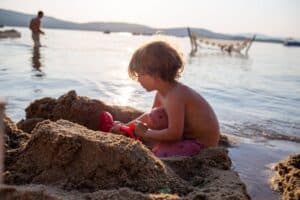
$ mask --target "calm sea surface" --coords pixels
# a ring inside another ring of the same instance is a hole
[[[247,57],[242,55],[232,55],[209,49],[202,49],[194,56],[189,55],[190,47],[189,38],[168,37],[169,40],[177,45],[185,55],[186,65],[180,81],[193,88],[206,98],[216,112],[221,125],[221,131],[228,134],[237,140],[237,146],[230,149],[230,154],[234,162],[234,167],[246,183],[251,196],[255,199],[267,199],[277,197],[269,188],[267,180],[271,172],[270,165],[292,153],[300,153],[300,48],[286,48],[282,44],[260,43],[254,43],[251,48]],[[138,46],[161,36],[133,36],[127,33],[104,34],[100,32],[76,31],[45,29],[46,35],[40,38],[44,46],[37,50],[32,47],[31,35],[28,29],[15,27],[23,36],[19,39],[0,39],[0,95],[7,104],[7,113],[16,122],[25,117],[24,109],[34,100],[47,96],[56,98],[70,90],[76,90],[78,95],[99,99],[109,104],[128,105],[146,111],[150,110],[154,93],[148,93],[136,82],[129,79],[127,73],[127,65],[132,54]]]

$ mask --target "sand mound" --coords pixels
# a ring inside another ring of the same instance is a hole
[[[41,122],[42,121],[47,120],[43,118],[30,118],[26,120],[21,120],[21,121],[17,123],[17,127],[21,130],[27,133],[31,133],[32,129],[33,130],[37,123]]]
[[[137,110],[130,107],[122,106],[111,106],[104,103],[98,100],[90,99],[87,97],[77,96],[76,91],[70,91],[64,95],[63,95],[56,100],[48,97],[37,100],[30,104],[26,109],[26,120],[23,120],[18,123],[18,127],[23,130],[30,132],[36,123],[44,119],[49,119],[55,121],[61,119],[65,119],[82,125],[90,129],[95,130],[99,130],[99,113],[103,111],[107,111],[111,113],[115,120],[124,122],[128,122],[142,114],[142,112]],[[28,120],[32,120],[29,123]]]
[[[183,179],[189,182],[189,184],[197,188],[198,190],[192,192],[184,198],[189,199],[229,199],[251,199],[247,194],[246,188],[244,184],[242,184],[237,173],[230,170],[231,166],[231,161],[227,154],[228,152],[226,149],[220,147],[203,150],[199,155],[193,157],[177,158],[167,158],[162,161],[167,165],[172,168],[173,171]]]
[[[15,199],[22,200],[42,199],[45,200],[53,200],[64,199],[59,196],[60,195],[51,194],[48,192],[46,187],[40,186],[33,186],[35,185],[27,186],[7,186],[5,185],[0,187],[0,199],[9,200],[17,200]]]
[[[37,123],[47,119],[54,121],[61,119],[63,119],[80,124],[90,129],[94,130],[98,130],[99,126],[98,116],[100,112],[105,111],[109,111],[113,116],[115,120],[121,121],[126,123],[136,118],[142,114],[142,112],[131,107],[117,106],[106,105],[106,104],[98,100],[89,99],[88,97],[77,96],[76,91],[70,91],[57,99],[46,97],[35,101],[29,105],[26,109],[26,119],[21,121],[17,123],[18,128],[30,134]],[[230,142],[227,136],[223,135],[222,134],[218,145],[227,147],[231,146]]]
[[[7,131],[6,155],[5,161],[6,167],[5,182],[14,186],[0,187],[0,200],[5,194],[4,199],[27,199],[53,199],[204,199],[211,200],[236,199],[240,200],[249,199],[247,192],[237,173],[231,170],[231,161],[225,148],[213,148],[202,151],[199,155],[193,157],[158,159],[141,143],[122,136],[94,131],[98,129],[98,114],[104,110],[111,112],[116,120],[127,122],[138,116],[142,113],[132,108],[106,105],[100,101],[78,96],[73,90],[57,99],[45,98],[33,102],[26,110],[26,120],[19,121],[18,126],[30,134],[24,133],[17,128],[12,121],[7,118],[5,122]],[[227,137],[222,137],[221,144],[228,146],[228,141]],[[85,125],[86,128],[77,124]]]
[[[286,200],[296,200],[300,199],[300,154],[295,154],[297,155],[293,155],[289,156],[287,160],[282,161],[278,163],[274,166],[274,171],[275,169],[276,173],[272,180],[272,185],[273,189],[282,193],[283,194],[282,198]]]
[[[230,170],[231,162],[227,154],[227,150],[223,148],[214,148],[205,150],[200,154],[194,157],[158,159],[141,143],[119,135],[97,132],[65,120],[54,122],[46,120],[36,126],[29,141],[21,150],[12,164],[7,169],[5,176],[6,184],[24,185],[10,194],[48,199],[65,199],[65,195],[71,199],[118,199],[122,198],[127,199],[209,199],[213,200],[224,199],[249,199],[244,185],[236,173]],[[46,189],[35,189],[26,184],[43,184]]]
[[[163,194],[145,194],[131,190],[128,188],[122,188],[118,190],[102,190],[92,193],[82,193],[75,191],[65,191],[58,188],[48,186],[29,184],[31,185],[15,186],[9,186],[5,185],[0,188],[0,199],[11,200],[17,200],[15,199],[22,200],[36,199],[51,200],[63,200],[67,199],[78,200],[121,200],[119,199],[128,200],[126,199],[135,200],[174,200],[181,199],[177,195]]]
[[[4,151],[5,157],[5,167],[11,166],[11,162],[12,164],[16,158],[17,154],[19,153],[21,148],[26,144],[30,137],[30,135],[17,128],[17,127],[13,122],[11,119],[6,116],[5,115],[3,119],[4,133],[4,145],[5,153]]]
[[[4,130],[5,136],[4,134],[5,144],[4,143],[5,147],[8,150],[16,149],[24,145],[30,137],[30,135],[26,133],[19,129],[18,128],[11,119],[5,116],[4,117],[3,122],[4,126]]]
[[[15,163],[8,170],[11,172],[6,175],[6,182],[11,183],[20,184],[39,183],[51,185],[59,185],[64,189],[73,189],[83,191],[94,191],[102,189],[114,189],[122,187],[130,187],[137,191],[146,192],[157,192],[163,188],[170,188],[173,193],[185,194],[189,189],[183,185],[186,183],[174,173],[150,152],[145,146],[138,142],[125,137],[108,133],[95,132],[84,127],[65,120],[60,120],[54,123],[48,120],[39,123],[33,131],[32,136],[28,143],[17,158]]]
[[[210,200],[221,199],[249,199],[244,185],[236,173],[230,170],[231,162],[227,154],[227,150],[223,148],[216,148],[208,149],[194,157],[164,159],[163,162],[158,159],[146,148],[140,143],[122,136],[105,133],[96,132],[64,120],[53,122],[47,120],[38,124],[32,133],[32,137],[15,158],[13,163],[8,167],[5,175],[6,183],[22,185],[8,193],[6,189],[0,191],[0,198],[3,191],[8,199],[14,197],[42,198],[47,199],[129,199],[179,199],[176,193],[181,195],[180,199],[206,199]],[[42,188],[38,189],[34,186],[26,185],[30,183],[36,183],[43,184]],[[167,194],[158,194],[162,192]]]

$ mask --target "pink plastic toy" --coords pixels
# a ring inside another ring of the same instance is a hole
[[[109,132],[113,126],[114,125],[114,121],[112,115],[108,112],[104,111],[100,113],[99,118],[99,129],[100,131]],[[141,140],[141,138],[140,137],[136,137],[134,133],[135,127],[135,123],[134,125],[133,123],[128,126],[124,125],[121,125],[120,129],[124,134],[125,135],[129,137],[137,140]]]
[[[113,123],[114,123],[112,115],[108,112],[104,111],[100,113],[99,118],[99,130],[106,132],[109,132],[112,127],[113,127]]]

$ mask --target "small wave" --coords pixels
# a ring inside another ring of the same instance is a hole
[[[283,126],[283,122],[267,120],[268,121],[263,121],[259,123],[250,123],[248,122],[239,124],[235,123],[234,124],[222,123],[221,126],[222,132],[242,137],[253,139],[262,137],[269,140],[282,140],[300,143],[300,138],[298,135],[300,132],[300,124],[298,123],[291,123],[285,122]]]

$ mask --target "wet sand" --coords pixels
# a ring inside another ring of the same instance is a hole
[[[240,175],[241,179],[247,186],[247,190],[252,199],[258,200],[273,199],[280,199],[281,194],[271,189],[271,180],[275,174],[273,167],[279,161],[288,157],[288,155],[295,153],[299,147],[298,148],[298,143],[282,141],[278,140],[267,141],[269,142],[259,140],[251,139],[246,140],[242,138],[230,136],[237,142],[229,149],[229,156],[231,157],[233,164],[233,169],[237,171]],[[285,144],[289,143],[288,146]]]

